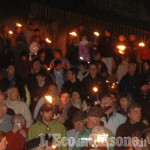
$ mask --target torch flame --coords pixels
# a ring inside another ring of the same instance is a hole
[[[83,60],[83,57],[80,56],[80,60]]]
[[[107,141],[108,136],[109,135],[104,133],[102,134],[98,134],[96,140],[97,143],[103,143]]]
[[[97,87],[93,87],[93,90],[95,93],[98,92],[98,88]]]
[[[22,27],[22,24],[18,23],[16,23],[17,28],[18,27]]]
[[[76,37],[77,35],[77,33],[75,32],[70,32],[69,34]]]
[[[106,79],[106,83],[109,83],[108,79],[107,81]]]
[[[12,35],[13,33],[14,32],[10,30],[9,33],[10,34]]]
[[[126,46],[122,45],[118,45],[117,48],[118,48],[118,52],[121,54],[125,54],[125,52]]]
[[[48,43],[52,43],[51,39],[50,41],[49,38],[46,38],[45,41]]]
[[[114,82],[111,87],[113,90],[115,88],[116,84]]]
[[[52,149],[56,149],[56,145],[52,145]]]
[[[98,37],[100,35],[99,32],[94,32],[94,35]]]
[[[52,97],[47,95],[46,97],[45,95],[45,99],[50,103],[52,103]]]
[[[146,43],[143,42],[139,43],[139,45],[140,47],[144,47],[146,45],[144,44]]]
[[[49,67],[48,66],[47,71],[50,71],[52,69]]]

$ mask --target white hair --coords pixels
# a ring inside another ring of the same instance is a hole
[[[92,135],[93,134],[98,134],[105,133],[105,131],[104,127],[100,126],[97,126],[95,127],[91,130]]]

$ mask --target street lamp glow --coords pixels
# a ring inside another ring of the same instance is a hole
[[[51,43],[53,42],[48,38],[46,38],[45,41],[50,44]]]
[[[75,32],[70,32],[69,34],[76,37],[77,35],[77,33]]]
[[[94,32],[94,35],[98,37],[100,35],[99,32]]]
[[[16,23],[17,28],[18,27],[22,27],[22,24],[18,23]]]
[[[146,43],[143,42],[139,43],[139,45],[140,47],[144,47],[146,45],[144,44]]]
[[[45,99],[50,103],[52,103],[52,97],[47,95],[46,97],[45,95]]]

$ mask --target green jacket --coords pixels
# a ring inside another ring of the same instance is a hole
[[[76,145],[73,147],[73,149],[80,150],[82,147],[84,147],[86,144],[81,146],[81,145],[79,147],[78,142],[81,142],[81,138],[88,138],[90,134],[90,130],[89,130],[85,126],[82,131],[80,132],[80,134],[79,134],[78,139],[79,141],[77,142],[76,140]],[[79,143],[80,144],[80,143]]]
[[[73,150],[79,150],[87,144],[80,146],[79,146],[81,142],[81,138],[88,138],[90,135],[90,130],[88,130],[88,129],[84,127],[83,131],[79,134],[78,138],[78,142],[76,142],[76,144],[73,148]],[[110,139],[110,137],[114,137],[113,133],[107,128],[104,127],[105,130],[109,137]],[[109,145],[110,143],[109,148],[110,150],[114,150],[114,143],[113,142],[115,141],[111,142],[113,141],[109,141]],[[86,141],[87,143],[89,142],[87,141]],[[79,145],[78,143],[79,141]]]
[[[30,127],[28,133],[27,137],[27,141],[29,141],[33,139],[38,138],[40,134],[61,134],[58,136],[62,136],[60,137],[54,137],[54,138],[57,144],[58,141],[59,142],[61,143],[62,138],[63,139],[62,137],[66,137],[66,133],[64,125],[55,120],[50,121],[49,125],[47,126],[42,122],[38,120],[37,121],[37,122]],[[67,146],[62,146],[57,148],[60,150],[66,150],[68,149]]]

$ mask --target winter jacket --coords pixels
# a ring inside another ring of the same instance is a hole
[[[114,135],[116,135],[116,131],[118,127],[126,121],[126,117],[114,111],[113,112],[113,113],[111,117],[110,117],[108,121],[107,122],[105,117],[102,117],[101,121],[104,122],[104,127],[108,128]]]
[[[15,114],[19,114],[23,115],[24,119],[25,117],[26,123],[26,127],[28,128],[32,125],[33,121],[32,118],[31,113],[28,106],[25,102],[18,100],[16,101],[6,100],[6,104],[8,108],[10,108],[14,110]]]

